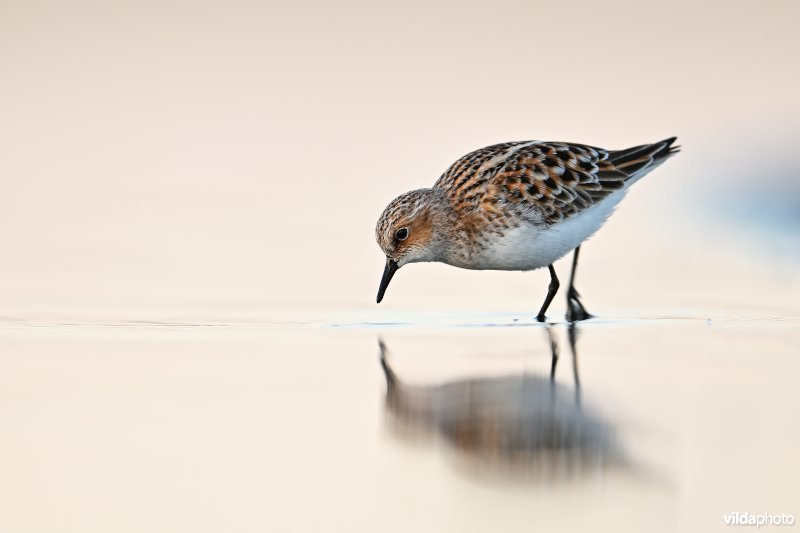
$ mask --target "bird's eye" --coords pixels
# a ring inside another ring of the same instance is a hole
[[[402,228],[397,230],[395,234],[395,238],[399,241],[403,241],[403,240],[407,239],[409,233],[407,228]]]

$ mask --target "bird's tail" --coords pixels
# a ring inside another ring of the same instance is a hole
[[[622,150],[614,151],[610,151],[608,160],[619,170],[628,175],[630,179],[636,179],[642,176],[662,163],[680,150],[680,146],[672,146],[678,137],[672,137],[662,141],[651,144],[637,146]]]

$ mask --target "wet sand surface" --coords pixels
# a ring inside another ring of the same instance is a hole
[[[797,482],[800,471],[800,375],[796,370],[800,344],[799,317],[598,319],[574,327],[558,322],[545,326],[522,316],[486,315],[467,320],[443,315],[418,324],[399,314],[394,325],[348,322],[276,324],[4,324],[0,332],[0,424],[3,428],[0,465],[0,530],[17,532],[42,531],[486,531],[502,523],[504,530],[710,531],[724,528],[723,515],[735,511],[797,513]]]

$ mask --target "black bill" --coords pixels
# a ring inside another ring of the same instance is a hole
[[[394,261],[387,257],[385,267],[379,288],[376,300],[379,304],[382,300],[385,292],[392,278],[399,267],[396,261]]]

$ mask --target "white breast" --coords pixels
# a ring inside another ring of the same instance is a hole
[[[601,202],[580,213],[549,227],[527,223],[506,232],[503,237],[493,236],[490,245],[464,258],[450,263],[456,266],[469,269],[484,270],[531,270],[543,267],[551,264],[570,252],[598,230],[624,196],[627,188],[611,194]]]

